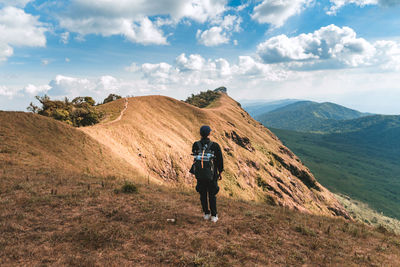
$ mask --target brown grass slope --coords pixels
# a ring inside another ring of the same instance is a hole
[[[0,111],[0,164],[2,177],[15,177],[26,176],[29,180],[29,175],[35,174],[40,175],[49,175],[53,173],[59,174],[60,172],[69,175],[73,174],[91,176],[89,175],[115,176],[119,176],[129,177],[131,173],[136,171],[133,167],[115,155],[107,148],[75,128],[63,123],[50,118],[31,113],[17,112],[8,112]]]
[[[165,185],[147,184],[140,173],[133,168],[135,161],[130,163],[122,159],[115,147],[108,148],[77,129],[45,117],[21,112],[0,112],[0,266],[153,266],[157,265],[188,266],[293,266],[301,265],[320,266],[400,266],[400,238],[381,228],[374,229],[338,218],[306,214],[267,204],[232,199],[229,195],[233,191],[235,198],[252,196],[249,192],[259,190],[257,186],[245,188],[245,176],[236,176],[244,189],[227,190],[218,198],[220,221],[216,224],[202,221],[198,194],[189,188],[176,188],[169,186],[181,178],[157,175],[158,167],[146,161],[152,158],[142,147],[141,164],[154,169],[154,181],[164,181]],[[230,112],[224,112],[225,119],[237,124],[235,130],[241,137],[248,136],[254,151],[243,150],[224,134],[214,136],[223,146],[232,149],[232,156],[226,155],[228,171],[232,172],[243,167],[249,176],[261,172],[260,176],[272,171],[280,175],[288,174],[281,162],[286,166],[290,163],[304,169],[299,162],[290,162],[292,155],[288,152],[277,154],[281,159],[271,158],[273,166],[253,157],[250,165],[239,163],[238,156],[245,161],[247,153],[261,154],[266,156],[283,149],[266,129],[254,124],[252,130],[260,128],[271,142],[262,154],[257,148],[257,142],[263,142],[256,134],[239,128],[253,122],[236,118],[234,112],[238,108],[233,101]],[[215,115],[207,115],[207,110],[200,110],[172,99],[160,97],[159,104],[168,103],[190,110],[187,114],[175,114],[201,124],[213,122],[210,118],[215,119],[215,128],[224,130],[226,122],[215,117],[224,106],[216,107]],[[135,111],[134,101],[129,98],[129,107],[120,121],[103,126],[116,128],[122,136],[133,130],[129,118]],[[194,139],[197,135],[197,126],[193,126],[186,132],[167,130],[169,134],[176,133],[160,146],[179,143],[172,138],[187,134]],[[125,194],[120,191],[124,179],[134,180],[141,185],[137,194]],[[322,198],[316,189],[309,189],[291,174],[292,182],[311,197]],[[270,194],[268,187],[277,184],[268,176],[262,176],[261,184],[267,191],[257,192],[253,195]],[[144,143],[158,132],[144,132],[140,142]],[[169,122],[152,119],[156,125],[169,125],[165,129],[175,129]],[[231,180],[226,176],[222,187],[229,188]],[[163,111],[167,119],[175,109]],[[144,112],[139,116],[150,116],[151,108]],[[283,198],[275,198],[282,203],[288,197],[281,193]],[[283,181],[278,183],[284,184],[284,176],[276,176]],[[167,223],[170,218],[176,219],[175,223]],[[171,149],[170,153],[175,157],[177,152]],[[187,139],[182,146],[192,142]],[[190,153],[190,148],[185,148],[185,153]],[[248,118],[245,113],[239,117]],[[93,130],[99,126],[85,129]],[[179,168],[170,166],[174,171]],[[128,155],[128,160],[135,155]],[[183,120],[183,124],[191,125]]]
[[[221,195],[248,200],[262,201],[296,209],[305,212],[326,215],[338,215],[347,216],[346,212],[337,201],[332,194],[318,183],[310,172],[291,151],[284,146],[273,133],[250,117],[241,107],[238,103],[225,94],[221,94],[220,98],[208,108],[201,109],[169,97],[161,96],[149,96],[128,98],[128,107],[121,119],[113,123],[101,124],[81,129],[135,167],[141,170],[143,176],[149,176],[154,182],[193,185],[195,181],[194,177],[187,172],[193,159],[190,155],[192,142],[199,139],[198,129],[202,124],[210,124],[213,130],[211,138],[219,143],[224,151],[225,163],[225,171],[221,185]],[[121,107],[124,99],[103,105],[104,110],[110,109],[114,106]]]

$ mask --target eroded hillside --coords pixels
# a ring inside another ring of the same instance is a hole
[[[332,194],[318,183],[310,172],[291,151],[284,146],[273,133],[250,117],[241,107],[238,103],[225,94],[221,94],[220,98],[208,108],[202,109],[165,96],[149,96],[129,98],[127,108],[120,120],[97,125],[80,129],[108,148],[131,165],[140,170],[142,175],[160,183],[194,185],[195,179],[188,171],[192,161],[191,152],[191,146],[194,141],[199,139],[198,128],[204,124],[211,125],[213,130],[211,138],[219,143],[224,151],[225,165],[225,171],[220,186],[222,195],[248,200],[262,201],[316,214],[348,216],[346,212],[337,201]],[[105,104],[103,108],[112,109],[113,105],[122,106],[124,99]]]

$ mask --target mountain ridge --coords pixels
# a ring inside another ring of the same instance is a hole
[[[349,120],[371,115],[368,113],[363,113],[334,103],[328,102],[319,103],[311,101],[299,101],[254,117],[265,125],[274,128],[301,131],[320,131],[339,121]]]
[[[0,265],[140,265],[169,265],[173,266],[202,265],[241,266],[245,264],[269,266],[306,264],[341,265],[347,264],[384,265],[399,263],[399,238],[383,227],[374,228],[344,219],[343,209],[325,188],[321,186],[293,153],[280,143],[275,135],[248,116],[235,101],[226,96],[206,109],[199,109],[171,98],[157,97],[129,98],[127,107],[120,120],[116,120],[124,109],[124,98],[98,107],[111,113],[103,122],[94,126],[77,129],[58,121],[34,114],[24,113],[0,112],[0,137],[7,142],[0,142],[0,204],[0,247]],[[193,188],[193,176],[186,181],[180,173],[188,171],[191,161],[186,162],[186,153],[190,153],[191,142],[198,137],[198,125],[203,123],[213,124],[213,136],[221,145],[228,163],[220,185],[222,193],[218,197],[220,219],[215,226],[203,220],[197,194]],[[151,141],[156,144],[146,150],[141,147]],[[162,170],[150,160],[161,160]],[[241,189],[245,194],[253,189],[254,195],[239,195]],[[263,197],[254,202],[252,196]],[[121,156],[125,152],[131,155]]]
[[[111,128],[102,124],[86,127],[80,129],[105,145],[110,144],[109,148],[139,169],[151,171],[144,171],[143,175],[152,177],[156,180],[168,181],[173,183],[180,182],[190,184],[194,182],[192,176],[186,172],[186,168],[191,165],[190,151],[192,142],[198,139],[198,128],[203,124],[210,124],[214,130],[211,138],[219,143],[227,154],[225,179],[222,183],[221,194],[255,200],[264,198],[267,192],[269,201],[306,211],[296,194],[300,194],[293,186],[288,178],[294,174],[304,175],[302,184],[306,187],[315,184],[316,188],[320,187],[307,169],[301,170],[299,160],[288,150],[281,145],[273,145],[277,151],[272,153],[261,144],[267,142],[271,145],[279,140],[268,130],[255,121],[242,109],[238,103],[225,94],[221,94],[220,98],[206,108],[199,108],[169,97],[159,96],[147,96],[130,98],[128,108],[123,118]],[[253,157],[281,166],[280,172],[287,172],[288,174],[279,174],[272,170],[276,168],[268,164],[269,168]],[[326,210],[324,214],[343,213],[336,202],[330,210]],[[140,140],[133,141],[135,136],[142,136]],[[275,181],[279,175],[284,176],[279,179],[282,183]],[[164,131],[161,135],[152,128]],[[152,145],[152,140],[157,140],[157,145]],[[153,118],[163,118],[162,122]],[[172,148],[181,152],[176,154]],[[314,211],[321,208],[311,207]],[[265,181],[265,177],[269,177],[270,181]],[[324,188],[320,194],[325,194]],[[307,179],[312,183],[308,184]]]
[[[291,151],[282,145],[274,134],[254,120],[241,108],[240,104],[222,92],[220,97],[207,108],[198,108],[173,98],[162,96],[146,96],[121,99],[99,106],[98,109],[113,110],[116,118],[124,108],[124,103],[128,103],[122,117],[110,123],[108,119],[103,123],[87,127],[74,128],[56,121],[38,115],[21,113],[25,118],[18,127],[20,137],[19,141],[8,139],[15,144],[10,150],[17,151],[12,155],[30,155],[24,151],[30,149],[32,135],[37,140],[42,140],[40,147],[41,154],[46,153],[50,164],[43,164],[35,160],[38,169],[57,169],[56,165],[67,163],[74,170],[91,174],[118,174],[121,167],[121,175],[127,177],[130,171],[136,176],[145,177],[154,183],[176,185],[193,186],[195,178],[187,172],[192,163],[191,146],[194,141],[199,139],[198,129],[204,124],[210,124],[213,130],[211,138],[220,144],[226,160],[220,194],[239,199],[266,202],[306,212],[330,216],[342,216],[349,218],[347,213],[331,193],[319,184],[310,172]],[[11,123],[15,114],[11,113],[3,113],[2,120],[4,135],[10,134],[9,129],[15,128]],[[90,144],[81,156],[74,155],[74,149],[85,146],[78,142]],[[58,135],[62,136],[64,132],[69,133],[69,139],[62,143],[57,143],[56,139]],[[51,128],[44,127],[42,121],[56,126],[58,133],[47,133]],[[57,162],[50,159],[61,158],[55,151],[69,151],[61,156],[65,159]],[[21,159],[14,158],[16,167]],[[73,138],[84,141],[74,142]],[[91,155],[89,151],[98,151]],[[103,157],[109,158],[103,163]],[[44,140],[41,135],[47,136]],[[77,160],[78,164],[73,164]]]

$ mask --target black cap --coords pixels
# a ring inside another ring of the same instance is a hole
[[[205,125],[201,127],[200,130],[200,135],[205,138],[206,137],[210,134],[211,130],[211,128],[209,126]]]

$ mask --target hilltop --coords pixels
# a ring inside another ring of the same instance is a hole
[[[192,162],[191,151],[192,142],[199,139],[198,129],[205,124],[211,125],[213,130],[211,138],[219,143],[224,151],[226,162],[221,185],[221,195],[228,196],[238,199],[266,202],[316,214],[347,216],[345,211],[331,194],[317,182],[311,173],[292,152],[282,145],[275,135],[252,118],[241,108],[239,104],[224,93],[218,93],[221,95],[207,108],[200,108],[165,96],[148,96],[129,98],[127,109],[120,121],[110,124],[100,124],[80,129],[111,150],[141,172],[142,175],[159,183],[184,184],[192,187],[195,182],[194,177],[187,171]],[[121,106],[120,99],[111,103],[106,103],[103,107],[109,109],[111,105]]]

